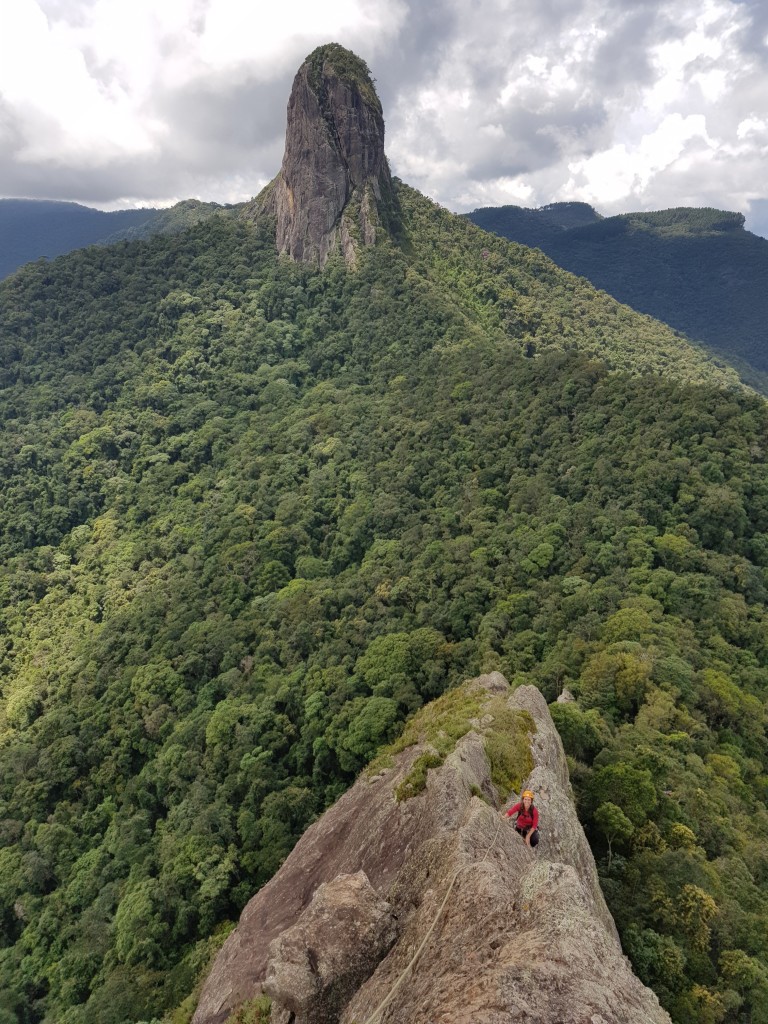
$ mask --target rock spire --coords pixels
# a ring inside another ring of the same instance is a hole
[[[394,202],[392,184],[384,150],[384,123],[381,106],[366,62],[336,43],[320,46],[309,55],[296,73],[288,106],[285,152],[280,173],[257,200],[257,211],[276,216],[277,251],[301,262],[323,265],[330,254],[340,248],[348,263],[354,263],[358,247],[374,244],[378,227],[389,225]]]

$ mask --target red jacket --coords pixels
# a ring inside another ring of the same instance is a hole
[[[528,812],[525,811],[524,806],[522,802],[518,802],[505,813],[507,817],[518,814],[517,820],[515,824],[516,828],[524,831],[529,828],[534,830],[538,828],[538,821],[539,817],[537,808],[533,804]]]

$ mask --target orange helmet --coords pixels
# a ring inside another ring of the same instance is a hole
[[[533,792],[529,790],[525,790],[522,794],[521,799],[525,799],[527,797],[533,800],[534,796]]]

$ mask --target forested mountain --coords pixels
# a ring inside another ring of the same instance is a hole
[[[603,219],[589,204],[580,202],[561,202],[534,209],[514,206],[480,208],[465,216],[484,229],[528,246],[542,249],[558,240],[566,231],[600,223]]]
[[[0,278],[8,276],[25,263],[44,257],[51,258],[81,247],[101,241],[114,233],[143,224],[152,219],[159,211],[150,209],[110,212],[101,211],[70,202],[18,199],[0,199]]]
[[[88,249],[26,268],[0,285],[1,460],[4,485],[0,499],[0,1022],[115,1024],[169,1014],[174,1024],[190,1019],[193,986],[249,896],[272,875],[303,830],[422,703],[481,670],[500,668],[513,682],[533,682],[553,701],[566,685],[578,701],[552,709],[569,754],[582,819],[601,863],[606,896],[635,969],[681,1024],[758,1022],[768,1014],[768,749],[765,730],[768,683],[768,406],[669,328],[620,305],[534,251],[486,234],[395,180],[389,210],[392,226],[358,249],[353,265],[333,254],[323,269],[276,255],[274,219],[215,216],[178,235]]]
[[[664,322],[757,371],[751,382],[765,392],[768,382],[768,241],[744,230],[744,215],[711,209],[680,208],[648,213],[630,213],[603,219],[585,203],[558,203],[535,210],[512,206],[478,209],[467,216],[476,224],[509,239],[542,249],[559,265],[585,278],[625,303]]]
[[[0,278],[6,277],[25,263],[44,257],[48,259],[87,245],[182,231],[213,214],[227,210],[217,204],[186,200],[165,211],[152,208],[106,212],[69,202],[17,199],[0,199]]]

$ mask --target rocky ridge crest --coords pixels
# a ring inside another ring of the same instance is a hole
[[[264,991],[272,998],[272,1024],[457,1024],[503,1024],[515,1020],[551,1024],[670,1024],[653,993],[632,974],[600,889],[595,864],[575,812],[563,748],[542,695],[527,685],[511,693],[504,677],[495,672],[466,685],[482,692],[481,715],[440,766],[429,771],[425,791],[399,803],[394,795],[429,745],[420,743],[397,754],[392,765],[372,777],[364,776],[306,832],[275,877],[251,900],[220,953],[203,988],[193,1024],[221,1024],[240,1004]],[[536,730],[529,735],[533,769],[524,784],[534,790],[542,818],[541,839],[537,853],[527,848],[498,807],[485,740],[500,699],[508,710],[528,712]]]
[[[288,106],[285,152],[280,173],[255,201],[252,213],[258,216],[265,214],[275,216],[277,252],[301,262],[324,265],[330,254],[340,249],[348,264],[354,264],[358,247],[375,244],[377,228],[388,225],[395,201],[391,178],[384,152],[384,123],[381,105],[365,62],[338,44],[328,44],[313,51],[299,68],[294,80]]]

